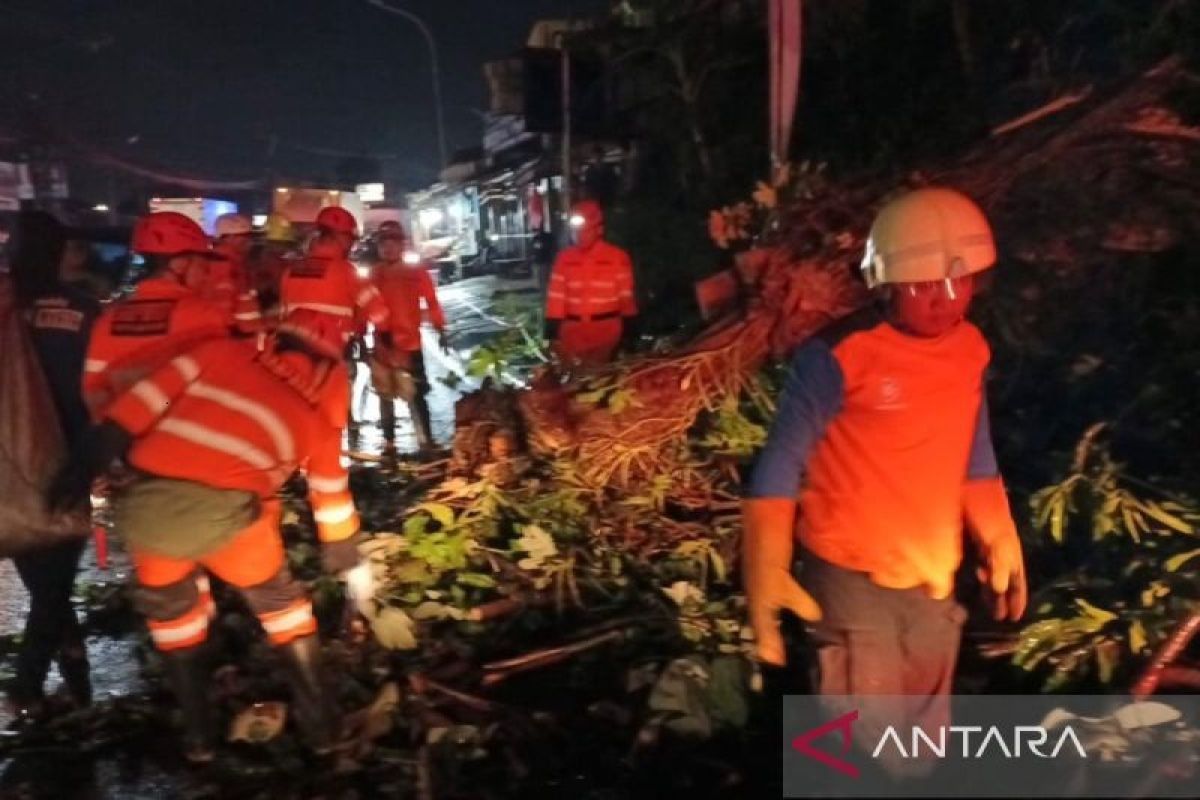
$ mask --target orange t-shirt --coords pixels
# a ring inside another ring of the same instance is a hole
[[[833,335],[809,341],[797,351],[775,423],[749,485],[749,496],[798,498],[797,538],[804,547],[817,556],[843,568],[868,573],[875,583],[895,589],[927,584],[938,596],[948,592],[962,553],[962,490],[966,480],[998,475],[988,429],[982,383],[990,352],[977,327],[964,322],[944,336],[930,340],[906,335],[874,316],[843,323]]]

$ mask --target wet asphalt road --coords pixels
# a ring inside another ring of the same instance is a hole
[[[0,758],[0,800],[29,797],[150,799],[190,795],[186,777],[152,759],[141,759],[130,753],[104,752],[96,757],[73,757],[69,751],[13,758]],[[438,288],[454,351],[448,354],[438,350],[436,333],[427,327],[423,331],[425,358],[432,390],[429,397],[434,435],[439,442],[448,443],[453,433],[454,403],[460,394],[476,386],[469,379],[453,390],[440,380],[452,371],[464,376],[466,359],[473,348],[503,329],[504,323],[489,311],[496,292],[534,292],[530,281],[501,281],[486,275]],[[116,698],[138,695],[146,689],[135,655],[136,636],[90,635],[87,644],[97,702],[104,703]],[[361,364],[354,385],[355,416],[362,424],[356,450],[377,454],[382,447],[378,401],[369,388],[369,371]],[[27,596],[10,560],[0,560],[0,637],[21,633],[27,609]],[[131,571],[116,542],[111,540],[108,569],[98,568],[93,547],[87,547],[77,584],[124,582]],[[410,418],[404,403],[397,403],[397,446],[401,452],[417,449]],[[5,703],[0,703],[0,731],[8,728],[13,719]],[[52,668],[46,691],[49,695],[60,684],[56,668]],[[11,664],[0,663],[0,678],[11,668]],[[130,756],[135,756],[135,768],[130,767]]]

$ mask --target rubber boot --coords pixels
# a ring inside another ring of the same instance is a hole
[[[336,710],[321,680],[321,652],[319,640],[316,634],[297,638],[276,648],[284,660],[293,697],[292,706],[296,723],[309,746],[315,753],[323,755],[331,752],[335,749],[338,718]]]
[[[215,726],[208,694],[208,671],[204,648],[197,646],[188,648],[162,652],[165,675],[181,709],[183,717],[183,742],[185,758],[193,764],[206,764],[214,759]]]
[[[414,427],[415,436],[420,452],[426,454],[436,449],[431,430],[430,412],[426,398],[423,393],[418,393],[408,403]]]
[[[382,435],[386,447],[390,449],[394,446],[396,420],[394,400],[380,397],[380,423]]]
[[[93,697],[92,684],[90,678],[90,667],[84,643],[81,638],[72,636],[61,647],[57,657],[58,668],[65,687],[73,704],[78,708],[84,708],[91,705]]]

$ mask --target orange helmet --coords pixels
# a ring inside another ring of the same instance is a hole
[[[337,317],[308,309],[302,308],[291,310],[276,329],[277,334],[285,334],[305,344],[314,353],[335,360],[342,358],[344,346],[344,337],[341,323]]]
[[[603,223],[604,219],[603,211],[600,204],[592,200],[584,200],[575,204],[571,209],[570,223],[572,228],[581,228],[585,226],[593,226]]]
[[[315,220],[317,227],[334,233],[357,236],[358,232],[357,222],[354,216],[344,208],[336,206],[328,206],[321,209]]]
[[[393,220],[387,220],[380,224],[376,234],[378,240],[391,239],[397,239],[401,241],[408,241],[407,233],[400,222]]]
[[[171,211],[152,213],[142,217],[136,222],[132,237],[132,248],[134,252],[144,255],[161,255],[168,256],[188,254],[212,255],[209,239],[197,223],[183,214]]]

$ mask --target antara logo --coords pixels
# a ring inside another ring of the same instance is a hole
[[[855,710],[799,735],[792,740],[792,746],[797,752],[849,777],[858,778],[860,774],[859,768],[850,762],[813,747],[812,742],[834,731],[841,731],[841,755],[846,756],[851,749],[852,737],[852,724],[859,718],[859,712]]]
[[[1042,726],[1016,726],[1006,736],[999,726],[950,726],[934,728],[932,734],[919,727],[912,727],[907,739],[903,738],[895,726],[888,726],[871,752],[871,759],[877,759],[889,749],[903,759],[942,758],[959,756],[964,759],[981,759],[987,757],[1019,758],[1027,754],[1041,758],[1057,758],[1063,750],[1086,759],[1087,753],[1071,726],[1064,726],[1053,743],[1051,733]],[[853,724],[859,717],[859,710],[854,710],[799,735],[790,744],[796,752],[842,774],[857,779],[860,775],[859,767],[845,758],[850,754],[853,738]],[[814,747],[814,742],[833,732],[840,733],[840,753],[836,755]]]

